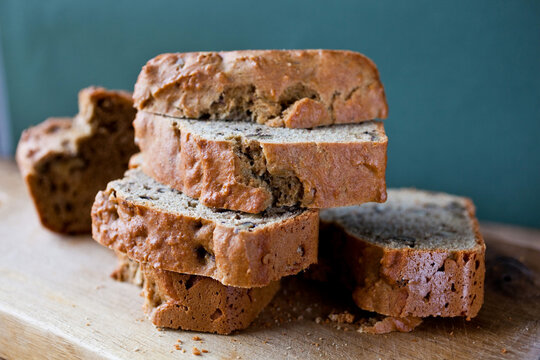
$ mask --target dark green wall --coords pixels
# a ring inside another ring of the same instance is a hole
[[[175,1],[95,0],[91,1],[55,0],[0,0],[0,24],[14,143],[22,129],[52,115],[68,115],[76,113],[76,92],[91,83],[108,87],[131,89],[141,66],[150,58],[161,52],[258,48],[331,48],[356,50],[366,54],[378,64],[387,93],[390,111],[386,126],[390,138],[388,180],[390,186],[413,186],[467,195],[475,200],[480,218],[540,227],[540,45],[540,1],[354,1]]]

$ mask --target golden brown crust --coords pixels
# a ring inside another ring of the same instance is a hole
[[[93,236],[96,241],[117,251],[125,253],[132,259],[165,270],[211,277],[226,285],[241,287],[257,287],[264,286],[287,275],[293,275],[306,268],[317,260],[318,226],[318,212],[314,210],[307,210],[296,216],[285,220],[249,230],[223,225],[211,219],[197,218],[183,214],[161,211],[155,208],[139,205],[117,197],[113,189],[98,193],[92,210],[93,228]]]
[[[353,288],[353,299],[360,308],[393,317],[461,316],[472,317],[476,316],[483,303],[485,264],[484,260],[485,246],[483,239],[478,230],[478,223],[475,217],[473,203],[467,199],[466,206],[469,216],[473,222],[477,245],[471,249],[455,251],[442,249],[430,250],[407,248],[400,249],[386,248],[351,235],[338,224],[321,223],[321,254],[332,254],[333,260],[325,259],[326,269],[337,270],[341,276],[347,275],[344,281]],[[328,268],[328,262],[337,266]]]
[[[89,233],[91,229],[90,211],[96,192],[106,186],[107,182],[122,175],[127,168],[129,157],[138,149],[135,145],[132,124],[136,111],[133,107],[130,93],[119,91],[109,91],[103,88],[91,87],[82,90],[79,94],[79,113],[73,120],[69,118],[52,118],[23,132],[17,150],[16,159],[41,221],[44,226],[54,231],[64,233]]]
[[[360,122],[368,120],[386,118],[388,110],[384,90],[375,64],[362,54],[350,51],[328,50],[248,50],[246,51],[178,53],[160,55],[150,60],[143,68],[135,85],[134,100],[137,108],[148,112],[184,118],[243,120],[247,118],[262,124],[295,128],[308,128],[323,125]]]
[[[297,205],[310,208],[327,208],[360,204],[367,202],[383,202],[387,199],[385,178],[387,137],[378,142],[322,143],[273,143],[260,140],[255,148],[263,159],[267,177],[285,179],[285,184],[297,183],[300,193],[280,199],[291,187],[273,189],[253,177],[252,172],[247,170],[242,154],[238,149],[241,145],[232,140],[221,140],[211,141],[179,129],[173,120],[139,111],[134,124],[137,142],[141,149],[144,158],[143,171],[160,182],[185,193],[207,206],[253,213],[260,213],[273,204],[286,206]],[[383,123],[377,123],[379,131],[384,134]]]
[[[272,299],[279,288],[279,282],[272,282],[265,287],[247,288],[241,288],[226,286],[215,280],[207,277],[183,274],[155,269],[148,265],[141,265],[144,278],[144,286],[143,295],[145,299],[144,309],[154,325],[161,327],[228,334],[236,330],[247,328],[260,312]]]
[[[150,266],[140,266],[138,262],[131,260],[124,254],[117,252],[118,262],[118,267],[111,275],[115,280],[128,282],[145,287],[141,295],[145,298],[144,309],[152,322],[158,327],[228,334],[236,330],[244,329],[256,318],[259,313],[271,300],[279,288],[279,282],[274,282],[265,287],[257,288],[237,288],[223,285],[217,281],[207,277],[183,274],[155,269]]]

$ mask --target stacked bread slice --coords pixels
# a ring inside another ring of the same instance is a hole
[[[156,326],[225,333],[247,327],[276,293],[281,277],[296,274],[318,261],[319,209],[386,201],[385,173],[387,140],[382,123],[372,120],[386,117],[387,109],[383,88],[374,64],[361,54],[345,51],[312,50],[290,51],[271,50],[210,53],[164,54],[149,61],[142,71],[135,87],[134,99],[138,112],[134,125],[136,141],[142,151],[123,178],[110,182],[105,190],[98,193],[92,211],[94,239],[117,253],[121,262],[115,278],[143,284],[146,312]]]
[[[388,203],[385,183],[387,138],[382,123],[376,120],[387,117],[386,99],[376,66],[362,54],[346,51],[322,50],[264,50],[209,53],[162,54],[146,63],[136,83],[133,98],[138,111],[134,122],[135,138],[141,150],[122,179],[113,181],[97,195],[92,209],[93,239],[117,252],[120,263],[115,278],[143,285],[146,312],[155,326],[224,333],[247,327],[277,292],[281,277],[297,274],[319,261],[319,265],[310,269],[312,278],[340,278],[351,288],[353,299],[360,308],[389,316],[383,326],[400,329],[399,323],[418,324],[417,318],[429,316],[475,316],[483,303],[484,246],[471,203],[468,199],[407,189],[389,191]],[[319,210],[321,223],[321,249],[319,253]]]

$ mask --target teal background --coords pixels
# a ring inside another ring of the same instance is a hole
[[[140,68],[148,59],[162,52],[270,48],[333,48],[360,51],[374,60],[378,66],[386,89],[391,114],[385,123],[390,140],[387,178],[389,186],[413,186],[471,196],[477,205],[479,218],[540,227],[540,0],[437,1],[229,1],[49,0],[0,0],[0,31],[11,120],[12,151],[22,129],[51,116],[75,114],[77,110],[76,95],[78,90],[91,84],[115,88],[132,89]]]

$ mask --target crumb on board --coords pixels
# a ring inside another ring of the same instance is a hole
[[[329,320],[339,323],[346,323],[350,324],[354,322],[355,318],[355,316],[347,311],[346,311],[342,313],[333,313],[329,315],[328,316]]]
[[[198,336],[194,336],[193,335],[192,340],[197,341],[203,341],[201,340],[203,339]]]
[[[506,354],[507,353],[507,349],[506,348],[502,348],[500,352],[502,353],[500,354]]]
[[[205,349],[201,349],[201,352],[204,353],[208,353],[209,351]]]
[[[201,356],[202,354],[200,350],[196,347],[193,347],[192,352],[193,354],[197,356]]]

